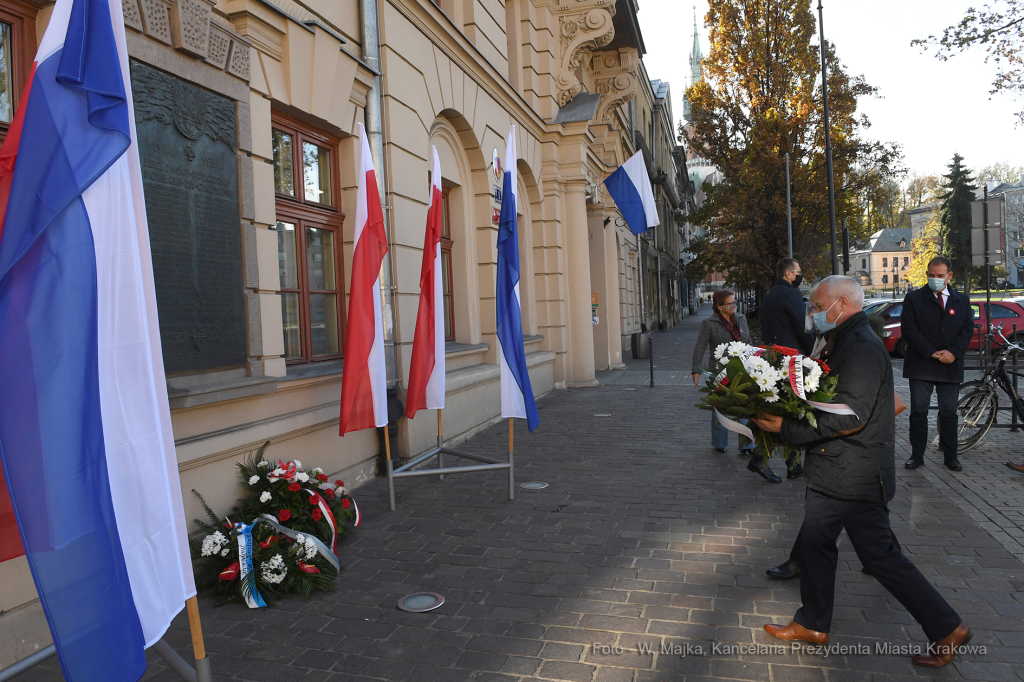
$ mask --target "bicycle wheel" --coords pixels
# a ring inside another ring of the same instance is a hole
[[[995,422],[997,414],[998,402],[997,396],[994,390],[984,388],[969,393],[960,398],[957,405],[957,413],[959,426],[958,435],[958,453],[966,452],[980,443]]]

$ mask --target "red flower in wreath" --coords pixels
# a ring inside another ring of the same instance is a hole
[[[827,364],[827,363],[819,359],[815,359],[815,362],[817,362],[821,368],[824,374],[827,375],[830,373],[830,369]]]
[[[725,378],[724,376],[720,382],[722,386],[727,386],[729,383],[729,378],[726,376]]]
[[[281,509],[278,513],[278,517],[281,522],[287,522],[291,517],[291,511],[288,509]]]
[[[232,581],[237,578],[240,572],[240,565],[237,561],[233,563],[219,574],[219,579],[223,581]]]
[[[316,566],[308,564],[302,562],[298,562],[298,566],[301,571],[308,574],[316,574],[321,572]]]
[[[323,500],[319,494],[314,493],[310,498],[309,502],[311,506],[318,506]]]
[[[322,474],[317,474],[316,477],[319,481],[324,482],[328,481],[328,476],[325,476],[327,475],[320,473]]]
[[[294,492],[301,490],[301,486],[298,482],[294,482],[289,485],[288,490]]]
[[[328,498],[333,498],[334,496],[334,491],[330,489],[326,489],[325,488],[324,493]]]
[[[341,505],[343,509],[348,509],[351,505],[351,504],[350,500],[346,498],[342,500]]]
[[[802,354],[798,350],[791,348],[779,345],[772,345],[772,349],[776,352],[785,356],[789,357],[798,355]]]
[[[312,511],[311,516],[314,521],[318,521],[322,518],[323,514],[319,508],[316,508]]]
[[[340,480],[335,480],[335,485],[339,486],[344,487],[344,481]]]
[[[277,535],[272,535],[265,540],[260,542],[259,544],[261,548],[267,549],[269,548],[278,542],[279,538]]]

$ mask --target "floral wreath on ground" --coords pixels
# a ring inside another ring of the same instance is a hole
[[[265,597],[277,597],[296,592],[308,598],[313,591],[330,591],[341,568],[336,548],[347,526],[358,527],[361,520],[356,502],[341,480],[330,481],[321,468],[308,469],[298,460],[273,462],[263,459],[269,442],[237,464],[245,495],[225,519],[218,518],[199,493],[193,490],[206,512],[209,522],[197,519],[195,523],[206,535],[190,538],[190,550],[195,567],[197,588],[219,598],[219,604],[239,599],[254,608],[266,606]]]

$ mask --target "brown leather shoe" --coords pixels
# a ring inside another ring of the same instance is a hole
[[[793,641],[804,641],[820,645],[827,644],[829,640],[829,634],[810,630],[805,628],[792,620],[788,625],[784,626],[772,624],[768,624],[764,625],[765,631],[770,635],[778,639]]]
[[[927,653],[915,655],[912,663],[925,667],[936,668],[948,665],[954,658],[958,647],[970,641],[972,634],[965,622],[961,622],[954,632],[945,638],[929,644]]]
[[[1006,466],[1011,469],[1024,474],[1024,465],[1012,463],[1010,462],[1006,462]]]

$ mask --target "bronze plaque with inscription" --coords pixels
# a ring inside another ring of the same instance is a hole
[[[246,348],[236,149],[235,109],[232,101],[134,61],[131,65],[132,86],[154,270],[165,373],[172,374],[245,365]]]

